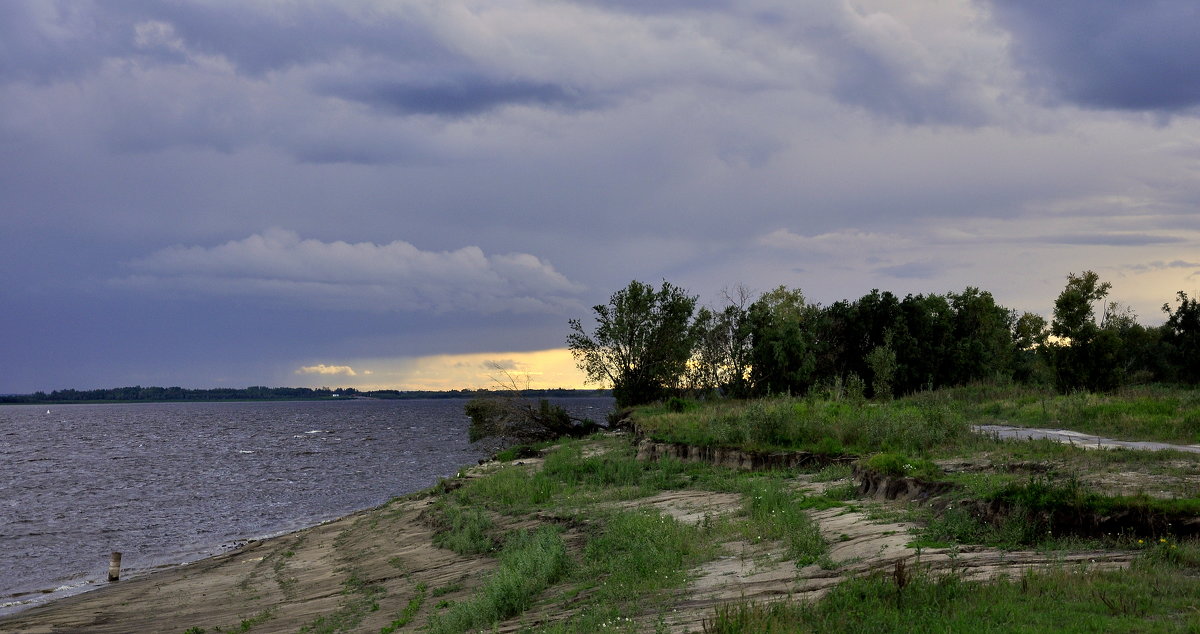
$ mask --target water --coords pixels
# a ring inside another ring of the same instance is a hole
[[[104,583],[110,552],[121,551],[123,576],[194,560],[227,550],[246,540],[284,533],[380,504],[392,497],[424,488],[483,457],[482,449],[468,445],[462,399],[404,401],[355,400],[308,402],[55,405],[48,406],[0,406],[0,616]],[[577,415],[603,420],[613,400],[606,398],[581,398],[556,401]]]

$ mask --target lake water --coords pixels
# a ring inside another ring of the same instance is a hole
[[[242,541],[284,533],[387,502],[390,498],[425,488],[484,457],[483,449],[468,444],[464,400],[360,400],[303,402],[56,405],[52,406],[0,406],[0,616],[105,583],[110,552],[123,552],[123,576],[194,560],[230,549]],[[612,405],[610,397],[555,400],[574,414],[602,421]]]

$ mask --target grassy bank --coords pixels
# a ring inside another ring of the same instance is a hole
[[[858,463],[754,473],[675,459],[638,460],[636,437],[605,435],[538,446],[465,471],[427,491],[395,500],[377,509],[180,570],[174,577],[117,585],[56,612],[52,609],[0,626],[31,632],[70,628],[93,631],[254,632],[680,631],[741,632],[854,631],[1194,631],[1200,627],[1200,546],[1192,540],[1120,532],[1082,535],[1064,529],[1055,513],[1076,517],[1094,509],[1114,515],[1129,507],[1194,517],[1200,510],[1198,456],[1168,452],[1092,451],[1046,442],[998,442],[968,429],[1030,397],[993,388],[971,388],[879,403],[813,399],[781,399],[744,403],[680,403],[637,411],[636,422],[653,438],[764,451],[791,449],[859,454]],[[861,495],[853,474],[953,484],[952,494],[905,503]],[[1143,394],[1103,400],[1114,409],[1126,398],[1131,412],[1168,411],[1141,403]],[[1186,418],[1188,393],[1163,392],[1176,416]],[[1127,429],[1153,425],[1153,415],[1131,416]]]
[[[903,520],[912,526],[908,545],[916,549],[968,549],[980,545],[1004,550],[1128,552],[1133,561],[1126,571],[1098,570],[1067,563],[1003,574],[988,582],[911,563],[907,571],[888,567],[845,581],[821,599],[771,602],[733,601],[710,610],[701,629],[718,632],[816,631],[953,631],[987,624],[989,631],[1187,631],[1200,625],[1200,549],[1194,541],[1120,534],[1086,535],[1060,534],[1043,521],[1054,513],[1161,511],[1194,516],[1200,513],[1194,488],[1180,487],[1161,496],[1111,494],[1102,483],[1114,471],[1185,480],[1200,473],[1197,457],[1173,452],[1092,451],[1046,442],[1004,442],[970,433],[969,425],[1004,419],[1004,412],[1029,410],[1032,402],[1056,412],[1123,412],[1122,437],[1166,439],[1148,432],[1167,418],[1187,422],[1195,395],[1168,390],[1156,395],[1054,397],[970,388],[879,403],[780,398],[746,403],[678,403],[639,410],[635,422],[653,440],[759,451],[796,450],[861,454],[860,468],[889,475],[954,482],[962,496],[1019,510],[1001,518],[983,518],[953,505],[896,505],[858,498],[848,482],[849,467],[835,466],[811,473],[745,473],[670,459],[638,463],[626,439],[610,438],[563,443],[548,452],[540,469],[508,466],[446,493],[446,516],[457,517],[483,509],[494,517],[538,517],[574,534],[575,548],[560,583],[542,592],[542,608],[570,606],[555,623],[527,622],[532,631],[628,630],[668,629],[668,621],[647,625],[646,614],[667,613],[687,594],[697,568],[727,554],[729,543],[774,543],[776,555],[798,571],[812,566],[835,571],[844,564],[829,557],[836,540],[823,535],[809,514],[818,508],[862,512],[880,521]],[[628,511],[628,506],[671,490],[737,494],[740,509],[689,524],[646,508]],[[493,535],[502,521],[480,528],[479,522],[459,528],[480,548],[505,540]],[[837,484],[808,491],[795,485],[797,479]],[[971,467],[957,471],[945,467],[956,463]],[[1035,416],[1019,422],[1040,425]]]

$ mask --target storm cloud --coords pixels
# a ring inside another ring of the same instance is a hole
[[[1068,0],[1060,2],[1039,2],[1035,0],[1002,0],[988,3],[996,18],[1012,33],[1014,57],[1031,80],[1053,97],[1086,107],[1126,110],[1175,112],[1200,106],[1200,79],[1195,70],[1195,60],[1200,58],[1200,39],[1196,33],[1200,20],[1200,6],[1189,0],[1153,0],[1133,3],[1116,0]]]
[[[533,377],[544,362],[564,381],[566,324],[632,281],[670,280],[715,305],[724,288],[794,286],[816,303],[855,298],[875,287],[901,294],[983,288],[1014,309],[1048,313],[1068,273],[1092,269],[1113,283],[1113,297],[1152,320],[1179,289],[1193,292],[1200,239],[1200,133],[1194,3],[1034,2],[740,1],[348,0],[344,2],[193,0],[8,0],[0,4],[0,283],[6,291],[0,318],[0,392],[129,384],[242,385],[343,380],[387,387],[453,385],[455,365],[511,358]]]

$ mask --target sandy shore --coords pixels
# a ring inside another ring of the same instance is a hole
[[[469,599],[483,584],[497,563],[491,556],[463,556],[433,545],[435,528],[424,514],[438,500],[435,492],[410,496],[318,526],[251,544],[232,552],[114,584],[0,619],[0,632],[176,633],[255,632],[377,632],[392,625],[405,631],[422,628],[449,603]],[[700,632],[716,606],[729,602],[818,598],[847,578],[893,568],[898,560],[917,564],[934,574],[946,569],[967,579],[988,579],[1042,566],[1126,567],[1134,554],[1120,551],[1055,552],[1001,551],[983,546],[914,549],[909,524],[841,507],[809,512],[829,546],[830,566],[811,564],[799,567],[786,557],[782,542],[735,540],[721,545],[722,555],[690,571],[687,587],[643,606],[634,623],[639,629],[678,632]],[[692,525],[723,517],[734,518],[745,506],[740,493],[683,489],[663,491],[645,498],[600,504],[612,508],[647,508]],[[533,608],[495,626],[495,632],[513,632],[538,623],[561,622],[580,608],[569,587],[549,588]],[[563,527],[563,540],[577,559],[586,541],[587,520],[568,520],[538,511],[527,515],[492,515],[500,530],[526,529],[550,521]],[[797,474],[790,481],[795,490],[813,494],[849,481],[815,482],[811,475]],[[483,477],[498,465],[491,463],[468,470],[467,477]],[[523,468],[538,469],[541,459],[522,459]]]
[[[453,600],[468,596],[492,562],[485,558],[466,558],[432,545],[432,530],[419,516],[430,500],[408,498],[290,534],[251,543],[235,551],[117,583],[21,612],[0,620],[1,632],[184,632],[195,627],[213,631],[242,631],[244,622],[256,632],[294,631],[334,620],[350,625],[351,631],[377,631],[393,622],[418,591],[418,584],[447,590],[441,598]]]

